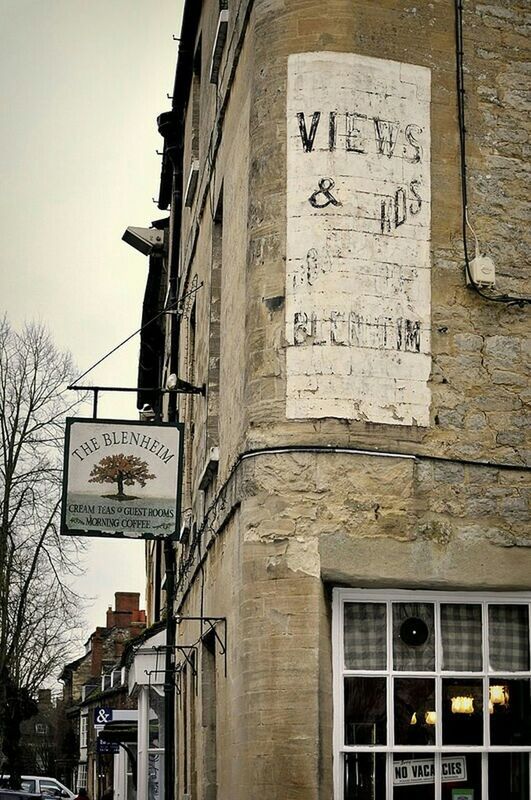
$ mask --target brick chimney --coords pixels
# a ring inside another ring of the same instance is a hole
[[[101,673],[103,650],[103,638],[108,629],[101,627],[97,627],[91,637],[91,676],[99,676]]]
[[[145,625],[146,619],[145,611],[139,609],[140,593],[136,592],[115,592],[115,611],[110,606],[107,612],[107,628],[118,627],[129,628],[135,623]]]
[[[52,694],[51,689],[38,689],[38,702],[39,710],[41,711],[45,708],[52,708]]]

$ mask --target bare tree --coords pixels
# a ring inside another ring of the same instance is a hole
[[[17,333],[5,318],[0,320],[0,745],[5,757],[13,788],[18,788],[20,776],[20,724],[36,711],[33,697],[36,691],[64,662],[71,639],[72,629],[77,625],[76,594],[68,587],[68,578],[79,571],[77,541],[60,537],[57,523],[61,484],[61,455],[65,416],[74,412],[83,399],[64,390],[74,376],[71,355],[58,351],[43,325],[27,324]]]

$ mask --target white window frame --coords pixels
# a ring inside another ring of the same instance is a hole
[[[442,678],[465,677],[483,680],[483,709],[489,708],[489,679],[498,677],[508,679],[531,678],[531,651],[529,660],[530,670],[524,672],[490,671],[487,657],[488,629],[488,605],[498,604],[527,605],[531,629],[531,594],[527,592],[502,593],[482,592],[434,592],[418,590],[377,590],[333,588],[332,611],[333,709],[333,760],[334,800],[344,800],[344,782],[343,753],[355,752],[386,753],[386,799],[393,800],[393,779],[392,762],[394,754],[404,752],[435,754],[435,800],[441,800],[440,759],[437,754],[478,753],[482,755],[482,797],[488,798],[488,753],[530,753],[530,781],[529,794],[531,798],[531,746],[494,746],[489,744],[490,738],[489,715],[484,713],[483,745],[442,745]],[[344,678],[350,676],[385,677],[387,690],[387,745],[344,745]],[[436,745],[394,745],[394,712],[392,705],[391,683],[396,677],[409,678],[434,678],[436,687]],[[350,670],[344,668],[344,605],[352,602],[385,604],[387,609],[387,666],[385,670]],[[435,671],[421,671],[395,670],[393,666],[392,603],[433,603],[435,620]],[[440,605],[446,603],[464,603],[480,605],[482,609],[482,642],[483,670],[478,672],[442,670],[442,643],[440,627]],[[531,632],[529,638],[531,650]]]
[[[80,714],[79,743],[80,749],[86,750],[88,743],[88,714]]]
[[[88,772],[88,764],[84,762],[80,762],[78,765],[77,778],[76,783],[78,793],[80,788],[87,788]]]

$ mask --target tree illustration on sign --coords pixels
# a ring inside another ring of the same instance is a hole
[[[90,473],[89,483],[117,483],[117,495],[107,495],[120,501],[137,499],[124,493],[124,486],[131,486],[137,483],[143,488],[147,481],[154,479],[155,475],[148,472],[148,464],[137,456],[120,454],[103,457],[98,464],[94,465]]]

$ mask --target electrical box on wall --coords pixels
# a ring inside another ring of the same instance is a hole
[[[495,265],[493,259],[485,255],[478,254],[476,257],[469,261],[470,276],[466,270],[467,285],[474,284],[485,287],[495,287]]]

